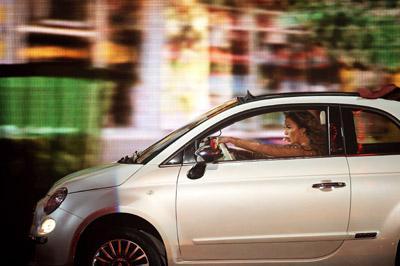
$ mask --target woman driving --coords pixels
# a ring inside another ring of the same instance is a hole
[[[281,145],[279,144],[264,144],[256,141],[248,140],[232,137],[218,137],[218,143],[230,143],[237,147],[271,157],[281,157],[304,156],[315,156],[324,155],[327,153],[325,128],[320,124],[319,120],[315,115],[308,111],[292,111],[288,112],[284,112],[285,118],[284,132],[286,144]]]

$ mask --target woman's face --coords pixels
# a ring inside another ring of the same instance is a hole
[[[284,131],[285,137],[290,144],[301,144],[303,141],[304,134],[304,130],[303,128],[299,128],[297,124],[291,119],[287,117],[286,119],[285,117],[285,124]]]

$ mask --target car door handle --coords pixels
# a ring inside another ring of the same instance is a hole
[[[345,187],[347,185],[343,182],[322,182],[324,183],[320,183],[314,184],[313,183],[312,188],[320,189],[324,189],[337,188]]]

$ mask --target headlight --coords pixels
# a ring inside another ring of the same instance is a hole
[[[56,225],[56,224],[55,220],[51,219],[52,218],[47,218],[47,219],[43,221],[38,231],[38,234],[41,235],[45,235],[50,233],[55,229]]]
[[[68,193],[68,192],[67,188],[63,187],[58,189],[51,195],[44,208],[44,211],[47,215],[51,213],[57,209],[65,199]]]

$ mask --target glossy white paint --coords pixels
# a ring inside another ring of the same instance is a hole
[[[121,184],[143,166],[141,165],[123,164],[113,163],[86,169],[70,174],[56,182],[49,192],[49,194],[61,187],[67,187],[69,193],[77,192],[87,190],[111,187],[118,186]]]
[[[327,255],[335,251],[347,237],[347,232],[350,204],[349,174],[345,157],[331,158],[264,160],[249,162],[225,162],[209,166],[202,178],[190,181],[186,176],[189,167],[183,167],[179,177],[177,199],[177,218],[182,257],[187,260],[210,259],[265,259],[288,258],[313,258]],[[323,182],[345,182],[346,187],[322,191],[311,186]]]
[[[50,193],[59,187],[67,187],[70,193],[60,207],[53,214],[45,215],[42,210],[46,198],[38,203],[32,233],[36,234],[36,227],[47,217],[53,218],[57,223],[55,230],[47,236],[47,244],[37,245],[37,257],[41,263],[52,265],[67,265],[72,263],[77,241],[85,228],[96,219],[110,213],[127,213],[141,217],[153,225],[161,236],[167,252],[168,265],[393,265],[397,244],[400,238],[400,159],[399,155],[387,156],[338,157],[268,160],[208,164],[205,175],[195,181],[185,177],[191,165],[162,166],[164,161],[199,134],[216,123],[234,114],[257,107],[296,104],[330,103],[371,107],[383,110],[400,119],[399,102],[380,100],[367,100],[356,97],[325,96],[315,97],[303,96],[255,101],[237,106],[204,122],[173,143],[145,165],[112,165],[77,173],[60,181],[51,189]],[[311,186],[324,181],[344,182],[347,186],[326,191],[317,190]],[[377,238],[355,240],[355,233],[378,232]]]

